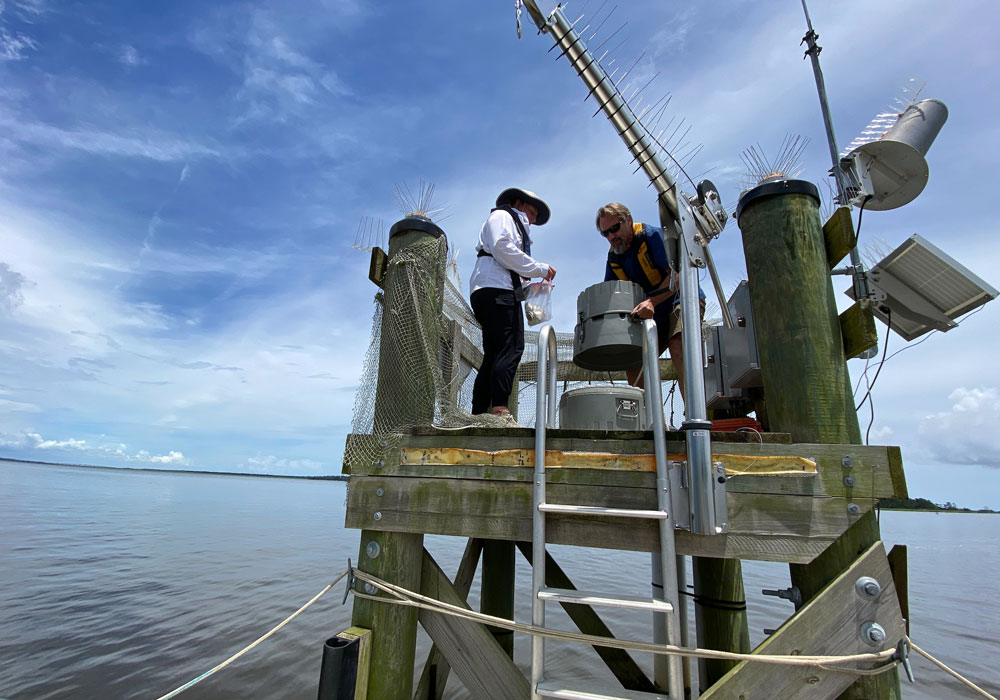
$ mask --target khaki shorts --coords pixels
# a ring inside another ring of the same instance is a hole
[[[666,349],[668,340],[683,332],[683,323],[681,315],[681,308],[678,304],[670,314],[665,332],[661,332],[661,329],[658,325],[658,342],[661,353]],[[703,321],[706,308],[706,299],[700,299],[700,316]]]

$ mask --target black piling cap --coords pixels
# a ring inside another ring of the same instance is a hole
[[[791,180],[779,180],[766,182],[744,193],[740,198],[736,210],[735,216],[738,220],[743,210],[751,201],[771,196],[787,194],[803,194],[813,197],[819,206],[821,200],[818,189],[813,183],[803,180],[793,179]]]
[[[389,234],[390,238],[397,233],[404,231],[409,231],[414,230],[430,234],[436,237],[441,237],[445,235],[444,231],[433,222],[430,218],[420,215],[413,214],[395,223],[391,228]]]

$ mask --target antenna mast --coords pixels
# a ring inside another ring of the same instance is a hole
[[[847,200],[836,139],[823,75],[819,61],[819,54],[823,48],[816,43],[818,35],[813,28],[805,0],[801,0],[807,24],[807,31],[800,44],[805,43],[808,47],[805,54],[809,56],[812,64],[832,162],[831,173],[837,184],[837,202],[842,205],[847,205]],[[851,269],[855,299],[869,299],[871,295],[866,272],[857,247],[850,251]],[[877,345],[864,353],[861,357],[870,357],[877,354]]]

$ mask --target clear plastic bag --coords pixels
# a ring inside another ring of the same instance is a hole
[[[550,320],[552,316],[551,295],[554,283],[543,280],[526,284],[524,288],[525,296],[525,313],[528,324],[532,326]]]

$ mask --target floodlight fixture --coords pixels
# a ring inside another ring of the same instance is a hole
[[[875,300],[874,309],[875,315],[905,339],[910,341],[932,330],[947,331],[957,326],[956,319],[996,298],[1000,292],[918,234],[914,234],[869,271],[869,280]],[[848,296],[855,298],[853,287],[847,291]]]

